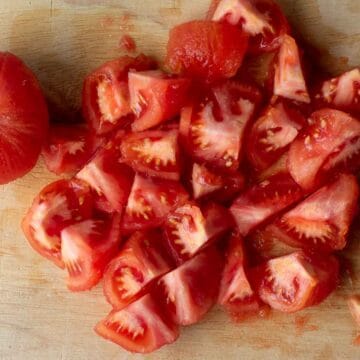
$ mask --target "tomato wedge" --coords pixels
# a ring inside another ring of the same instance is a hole
[[[167,320],[161,309],[149,293],[124,309],[120,310],[114,310],[108,314],[106,318],[101,321],[96,325],[95,330],[98,335],[119,345],[128,351],[139,353],[150,353],[167,344],[174,342],[179,337],[179,331],[177,326]]]
[[[300,251],[289,255],[270,260],[264,264],[252,270],[251,275],[252,282],[262,301],[279,311],[291,313],[320,303],[335,290],[339,280],[339,263],[336,257],[332,256],[326,257],[310,257]]]
[[[22,229],[26,237],[33,249],[41,255],[55,263],[59,268],[64,268],[64,263],[61,256],[61,241],[60,234],[63,229],[75,223],[91,217],[93,210],[93,202],[90,188],[84,183],[77,181],[60,180],[46,186],[35,198],[32,205],[22,221]]]
[[[136,171],[144,173],[151,176],[174,180],[180,180],[180,164],[178,140],[178,131],[174,129],[166,131],[155,130],[129,134],[122,139],[121,148],[122,160]]]
[[[360,168],[360,122],[356,119],[347,114],[340,111],[329,109],[323,109],[313,113],[310,118],[310,126],[304,129],[296,140],[290,146],[288,161],[288,169],[292,176],[299,185],[306,190],[310,190],[316,187],[334,172],[341,170],[349,171],[354,171]]]
[[[124,56],[106,63],[87,76],[84,82],[82,98],[82,105],[83,115],[90,127],[95,132],[99,134],[103,134],[111,131],[125,123],[127,123],[126,116],[132,113],[130,105],[130,97],[128,85],[128,74],[130,70],[143,71],[153,69],[156,64],[149,58],[142,54],[135,58],[127,56]]]
[[[351,314],[358,328],[359,327],[360,329],[360,295],[352,295],[348,300],[348,306]]]
[[[170,319],[176,324],[184,326],[195,324],[201,320],[209,311],[215,303],[218,293],[220,281],[220,276],[223,266],[223,259],[218,250],[212,247],[197,255],[184,264],[161,278],[158,282],[155,291],[158,295],[158,301],[166,311]]]

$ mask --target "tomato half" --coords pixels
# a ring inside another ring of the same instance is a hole
[[[99,282],[103,275],[104,270],[109,261],[116,255],[120,246],[121,239],[120,234],[120,222],[121,218],[120,214],[115,213],[112,217],[108,215],[89,219],[69,226],[62,230],[61,235],[61,257],[68,275],[67,280],[67,287],[72,291],[80,291],[89,290]]]
[[[96,325],[95,330],[98,335],[119,345],[128,351],[139,353],[150,353],[167,344],[174,342],[179,337],[179,331],[177,326],[167,320],[161,309],[149,293],[124,309],[118,311],[114,310],[108,314],[106,318],[101,321]]]
[[[4,184],[14,180],[24,175],[32,169],[37,161],[39,155],[43,144],[46,138],[48,129],[48,113],[46,103],[37,80],[31,71],[19,58],[9,53],[0,52],[0,184]]]
[[[288,168],[292,176],[299,185],[305,189],[309,190],[315,187],[335,171],[341,170],[354,171],[360,168],[360,122],[347,114],[340,111],[329,109],[323,109],[313,113],[310,118],[310,126],[304,129],[294,142],[290,146],[288,161]]]
[[[178,74],[185,74],[191,77],[209,82],[212,82],[233,77],[237,72],[242,63],[243,58],[247,48],[248,40],[248,36],[239,28],[226,23],[218,23],[210,21],[200,20],[196,20],[176,26],[171,30],[167,47],[167,56],[165,60],[165,65],[169,68],[171,72]]]
[[[60,234],[63,229],[75,223],[91,217],[93,210],[93,202],[90,188],[85,184],[79,181],[60,180],[46,186],[35,198],[31,207],[26,214],[22,222],[22,229],[26,237],[33,249],[46,258],[52,261],[61,268],[64,268],[64,263],[61,256],[61,241]]]
[[[360,295],[352,295],[348,300],[348,306],[351,314],[358,328],[359,326],[360,328]]]
[[[252,270],[251,275],[252,282],[261,299],[273,308],[280,311],[289,313],[298,311],[310,306],[318,304],[324,300],[337,286],[339,279],[339,263],[336,257],[332,256],[317,258],[308,256],[301,252],[295,252],[295,253],[278,258],[270,260],[264,264]]]
[[[174,266],[165,241],[160,231],[153,230],[145,232],[136,232],[129,238],[120,252],[109,264],[104,275],[104,293],[109,303],[116,309],[122,309],[142,295],[148,289],[148,285],[164,274],[171,270]]]
[[[110,61],[104,64],[87,76],[84,82],[82,98],[82,109],[84,117],[93,131],[99,134],[103,134],[113,130],[113,129],[123,124],[126,116],[132,113],[130,105],[130,97],[128,85],[128,74],[130,70],[143,71],[153,69],[156,64],[149,58],[141,54],[135,58],[127,56],[123,56],[118,59]]]
[[[212,307],[215,304],[219,289],[220,277],[223,266],[223,258],[216,249],[212,247],[194,257],[187,262],[171,272],[162,277],[158,282],[155,290],[158,294],[158,300],[161,305],[166,311],[170,319],[176,324],[185,326],[194,324],[201,320]]]
[[[190,80],[169,75],[159,70],[154,71],[134,72],[130,72],[129,77],[129,86],[131,107],[136,116],[136,118],[132,125],[132,131],[143,131],[158,125],[163,122],[169,120],[173,117],[179,114],[181,109],[187,100],[190,84]]]

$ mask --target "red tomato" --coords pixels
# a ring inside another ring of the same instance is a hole
[[[36,163],[48,131],[48,114],[47,107],[38,82],[31,70],[18,58],[13,54],[0,52],[0,145],[0,184],[4,184],[14,180],[24,175],[32,169]]]
[[[239,28],[226,23],[220,23],[198,20],[178,25],[170,31],[170,35],[167,47],[167,56],[165,62],[166,66],[174,73],[179,74],[185,74],[204,81],[212,82],[233,77],[237,72],[242,63],[243,58],[247,49],[248,39],[247,35]]]
[[[103,200],[102,199],[103,205],[102,210],[115,211],[121,212],[126,204],[131,188],[133,182],[134,174],[131,168],[124,164],[119,162],[120,155],[120,145],[123,134],[120,130],[106,146],[97,152],[95,156],[76,176],[89,184]]]
[[[180,133],[185,146],[190,155],[200,162],[206,162],[219,169],[235,171],[238,167],[242,156],[243,148],[243,138],[246,127],[251,119],[260,100],[261,95],[257,89],[250,86],[238,83],[234,81],[230,81],[211,89],[211,94],[204,99],[201,103],[191,107],[183,108],[180,124]]]
[[[278,239],[292,246],[307,248],[313,248],[326,251],[342,250],[347,245],[347,237],[351,223],[354,218],[359,197],[359,188],[355,175],[339,175],[337,180],[321,188],[268,227],[267,232],[270,237]]]
[[[352,295],[348,300],[348,305],[352,316],[358,328],[359,326],[360,328],[360,295]]]
[[[33,249],[46,258],[52,261],[61,268],[65,268],[61,255],[61,241],[60,234],[63,229],[75,223],[91,217],[92,213],[92,198],[90,188],[85,184],[79,181],[75,181],[59,180],[45,187],[37,196],[34,200],[32,205],[25,216],[22,222],[22,229],[26,237]]]
[[[84,117],[93,131],[99,134],[103,134],[108,132],[121,125],[125,121],[125,117],[131,114],[130,99],[128,84],[128,72],[131,70],[142,71],[154,68],[156,63],[142,54],[135,58],[127,56],[123,56],[118,59],[107,62],[86,77],[83,87],[82,102],[82,109]]]
[[[221,271],[223,266],[223,260],[218,251],[213,248],[209,248],[176,269],[162,277],[159,281],[155,290],[158,294],[158,301],[167,312],[170,319],[176,324],[185,326],[194,324],[200,321],[212,307],[216,301],[219,288]]]
[[[231,237],[227,252],[227,256],[224,270],[222,276],[218,303],[225,307],[229,312],[237,317],[243,318],[258,313],[261,307],[261,303],[260,300],[254,291],[249,281],[246,273],[247,261],[242,237],[235,233]]]
[[[141,296],[151,283],[159,277],[171,270],[174,266],[161,232],[153,230],[146,232],[135,232],[127,241],[117,257],[112,260],[108,266],[104,275],[104,293],[109,303],[116,309],[122,309]]]
[[[283,97],[292,100],[305,103],[310,103],[310,96],[309,96],[305,80],[298,46],[297,45],[295,39],[288,35],[285,35],[279,52],[277,64],[275,66],[274,95]]]
[[[120,222],[121,218],[120,214],[116,214],[111,217],[102,217],[89,219],[69,226],[62,230],[61,235],[61,257],[68,274],[67,283],[69,290],[74,291],[80,291],[89,290],[99,282],[103,275],[104,270],[109,261],[115,256],[119,248],[121,239],[120,236]]]
[[[340,111],[328,109],[323,109],[312,114],[309,121],[311,126],[304,129],[297,139],[290,146],[288,161],[288,168],[292,176],[299,185],[307,190],[314,188],[320,182],[328,177],[330,173],[340,169],[351,170],[357,170],[360,166],[360,122],[348,115]]]
[[[306,120],[299,111],[295,108],[287,106],[284,102],[278,102],[276,105],[268,107],[264,113],[254,124],[248,137],[247,144],[248,158],[251,163],[257,170],[261,171],[266,169],[272,165],[288,150],[289,146],[297,136],[299,132],[306,124]]]
[[[156,227],[162,224],[170,212],[187,201],[188,195],[180,183],[174,181],[161,179],[150,179],[137,174],[135,178],[127,204],[122,224],[123,230],[127,232],[138,230],[142,230]]]
[[[174,129],[174,130],[165,131],[155,130],[138,133],[129,134],[124,137],[121,144],[121,148],[122,160],[130,166],[136,171],[144,173],[151,176],[174,180],[180,180],[180,165],[178,139],[178,131]]]
[[[130,72],[129,77],[129,81],[130,99],[131,107],[136,116],[136,118],[132,125],[132,131],[143,131],[158,125],[166,121],[179,114],[181,109],[187,100],[187,96],[190,85],[190,79],[178,78],[167,74],[157,69],[156,71]]]
[[[279,48],[282,42],[284,35],[290,32],[290,27],[286,18],[281,9],[274,0],[214,0],[208,16],[215,21],[226,21],[233,25],[241,25],[243,30],[250,35],[249,46],[249,52],[254,53],[270,52]]]
[[[246,236],[250,233],[257,227],[294,203],[300,200],[303,195],[301,189],[289,175],[280,173],[251,187],[236,200],[231,207],[230,210],[237,224],[240,235]]]
[[[163,312],[152,296],[148,294],[128,306],[120,311],[114,310],[104,319],[96,325],[95,330],[98,335],[119,345],[128,351],[139,353],[151,353],[164,345],[169,344],[175,341],[179,335],[178,327],[168,321]]]
[[[319,258],[309,257],[300,251],[282,257],[270,260],[264,264],[252,270],[251,276],[252,282],[259,295],[262,300],[273,308],[280,311],[289,313],[298,311],[310,306],[318,304],[324,300],[336,287],[339,280],[339,263],[336,257],[332,256]]]

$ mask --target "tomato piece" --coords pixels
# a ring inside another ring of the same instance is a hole
[[[130,72],[129,77],[129,81],[130,99],[131,107],[136,116],[136,118],[132,125],[132,131],[143,131],[158,125],[166,121],[179,114],[181,109],[187,100],[187,95],[190,85],[190,80],[169,75],[159,70],[154,71],[134,72]]]
[[[109,303],[116,309],[122,309],[141,296],[148,288],[151,283],[164,274],[170,271],[174,266],[165,241],[160,231],[151,230],[146,232],[135,232],[127,241],[117,257],[112,260],[108,266],[104,275],[104,293]]]
[[[91,217],[93,210],[93,202],[90,188],[85,184],[79,181],[60,180],[46,186],[35,198],[31,207],[26,214],[22,222],[22,229],[26,237],[33,249],[41,255],[55,263],[59,268],[64,268],[64,264],[61,255],[61,241],[60,234],[63,229],[75,223]]]
[[[121,212],[126,204],[130,192],[134,177],[134,174],[131,168],[118,161],[121,155],[120,146],[123,134],[121,131],[116,134],[112,140],[107,143],[105,147],[99,150],[93,158],[76,176],[78,178],[86,182],[94,189],[98,196],[103,198],[102,202],[106,204],[106,206],[102,205],[102,210],[107,210],[110,212],[116,211]]]
[[[121,148],[122,160],[136,171],[144,173],[151,176],[174,180],[180,180],[180,164],[178,140],[178,131],[174,129],[173,130],[165,131],[155,130],[129,134],[122,139]]]
[[[130,105],[130,97],[128,85],[128,74],[130,70],[143,71],[155,68],[155,63],[149,58],[143,55],[135,57],[124,56],[106,63],[101,66],[86,77],[83,87],[82,102],[82,107],[83,115],[90,127],[95,132],[99,134],[103,134],[111,131],[124,123],[126,116],[132,113]]]
[[[292,176],[299,185],[305,189],[309,190],[315,187],[329,176],[333,172],[340,170],[357,170],[360,166],[360,122],[356,119],[347,114],[340,111],[329,109],[323,109],[313,113],[310,118],[310,126],[304,129],[294,142],[290,146],[288,161],[288,169]]]
[[[61,235],[61,257],[68,275],[67,280],[67,287],[72,291],[82,291],[89,290],[97,284],[101,280],[105,268],[111,259],[116,255],[120,245],[121,240],[120,233],[120,223],[121,215],[116,213],[112,216],[92,218],[69,226],[62,230]]]
[[[264,113],[254,124],[249,135],[247,144],[248,158],[251,163],[257,170],[261,171],[267,169],[272,165],[288,150],[290,145],[298,135],[300,130],[306,125],[306,120],[299,111],[295,108],[287,106],[284,102],[279,102],[273,106],[269,106]]]
[[[200,80],[212,82],[233,77],[237,72],[242,63],[243,58],[247,48],[248,40],[248,36],[239,28],[226,23],[218,23],[210,21],[200,20],[196,20],[176,26],[171,30],[167,47],[167,53],[165,64],[173,73],[180,74],[185,74]]]
[[[220,281],[220,276],[223,266],[223,258],[216,249],[212,247],[197,255],[176,269],[162,277],[158,282],[155,290],[158,294],[158,301],[166,311],[170,319],[176,324],[185,326],[194,324],[200,321],[209,311],[215,303],[218,293]]]
[[[231,207],[230,210],[236,222],[240,235],[246,236],[250,233],[257,227],[277,214],[302,198],[303,194],[301,189],[289,175],[280,173],[253,186],[237,198]]]
[[[137,173],[135,178],[127,204],[122,223],[122,227],[124,231],[129,232],[137,230],[142,230],[156,227],[162,224],[170,212],[187,201],[188,195],[186,191],[180,183],[170,180],[145,178]]]
[[[309,257],[300,251],[289,255],[270,260],[264,264],[253,269],[251,275],[252,282],[261,299],[273,308],[280,311],[290,313],[298,311],[310,306],[318,304],[324,300],[336,287],[339,280],[339,263],[336,257],[332,256],[319,258]]]
[[[351,314],[358,328],[359,327],[360,329],[360,295],[352,295],[348,300],[348,306]]]
[[[165,225],[165,233],[169,243],[172,253],[178,264],[180,264],[191,258],[202,249],[209,245],[231,228],[233,224],[230,215],[225,208],[214,203],[210,203],[203,207],[202,209],[196,205],[189,203],[178,208],[168,216]]]
[[[238,318],[244,318],[258,313],[262,306],[260,300],[254,291],[249,281],[246,273],[247,263],[246,255],[242,237],[239,234],[233,233],[228,246],[225,266],[222,274],[220,290],[218,299],[218,303],[227,309],[230,313]]]
[[[236,171],[242,158],[243,148],[243,139],[245,130],[252,117],[261,96],[257,89],[232,81],[230,81],[212,88],[211,94],[198,104],[183,109],[180,124],[180,133],[186,149],[190,155],[200,162],[206,162],[214,167],[227,171]]]
[[[98,335],[119,345],[128,351],[139,353],[150,353],[167,344],[174,342],[179,335],[178,327],[168,321],[164,315],[162,310],[150,294],[144,296],[124,309],[120,310],[114,310],[109,313],[106,318],[101,321],[96,325],[95,330]]]
[[[336,180],[321,188],[273,223],[269,225],[267,231],[271,236],[292,246],[301,247],[306,249],[313,248],[319,250],[328,251],[341,250],[347,245],[347,237],[351,223],[356,213],[359,196],[359,188],[356,177],[352,175],[341,174]]]
[[[12,54],[4,52],[0,52],[0,163],[0,184],[5,184],[18,178],[23,176],[33,168],[37,161],[43,144],[46,138],[48,129],[48,113],[46,103],[38,82],[36,78],[29,68],[18,58]]]

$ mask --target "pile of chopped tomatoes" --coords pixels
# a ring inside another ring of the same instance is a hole
[[[104,295],[114,309],[94,327],[98,334],[133,352],[148,353],[176,340],[180,327],[197,323],[217,302],[233,316],[244,318],[270,309],[291,313],[320,303],[336,289],[340,282],[338,252],[346,247],[351,225],[357,213],[359,186],[355,175],[360,168],[360,71],[356,69],[332,79],[322,79],[317,68],[311,67],[305,52],[291,34],[290,26],[278,5],[272,0],[217,0],[212,5],[206,20],[198,20],[176,26],[170,33],[165,66],[161,70],[155,61],[144,55],[133,57],[125,56],[102,65],[84,80],[82,113],[87,125],[53,127],[43,154],[49,169],[57,174],[74,173],[70,179],[56,181],[41,191],[23,220],[22,226],[28,240],[33,248],[67,273],[66,286],[73,291],[90,290],[102,280]],[[359,308],[352,299],[352,309],[359,317]]]

